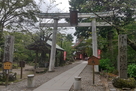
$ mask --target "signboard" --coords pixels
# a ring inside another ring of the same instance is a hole
[[[5,37],[5,41],[4,50],[4,55],[3,62],[13,62],[13,57],[14,43],[14,37],[9,35]]]
[[[88,65],[99,65],[99,58],[98,58],[94,56],[93,56],[89,58],[88,61]]]
[[[20,61],[19,64],[20,67],[25,67],[25,61]]]
[[[4,69],[7,70],[11,69],[12,67],[12,63],[10,62],[4,62],[3,66],[4,64]]]
[[[91,56],[88,60],[88,65],[93,65],[93,85],[95,82],[95,78],[94,69],[94,65],[99,65],[99,58],[95,57],[96,56]]]

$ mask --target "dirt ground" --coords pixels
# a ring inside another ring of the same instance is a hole
[[[23,76],[22,74],[22,79],[27,78],[27,75],[35,73],[31,70],[34,68],[34,67],[26,64],[24,68],[23,66],[23,72],[22,70],[23,74],[22,72]],[[22,68],[17,68],[19,69],[12,69],[12,70],[13,73],[17,73],[17,79],[20,79],[21,69]]]

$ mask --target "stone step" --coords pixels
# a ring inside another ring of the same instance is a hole
[[[117,91],[117,90],[113,88],[114,89],[110,89],[110,91]]]

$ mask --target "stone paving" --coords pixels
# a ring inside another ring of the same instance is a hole
[[[75,80],[74,78],[78,76],[79,76],[79,75],[83,70],[86,66],[87,65],[87,61],[82,61],[80,64],[66,71],[55,77],[47,82],[43,84],[37,88],[32,91],[69,91],[69,89],[70,89],[72,85]]]

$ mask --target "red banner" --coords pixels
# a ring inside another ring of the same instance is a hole
[[[81,53],[80,55],[80,59],[83,59],[83,57]]]
[[[64,57],[63,57],[65,61],[66,59],[66,51],[64,51]]]
[[[100,60],[101,51],[102,50],[98,49],[98,57]]]

